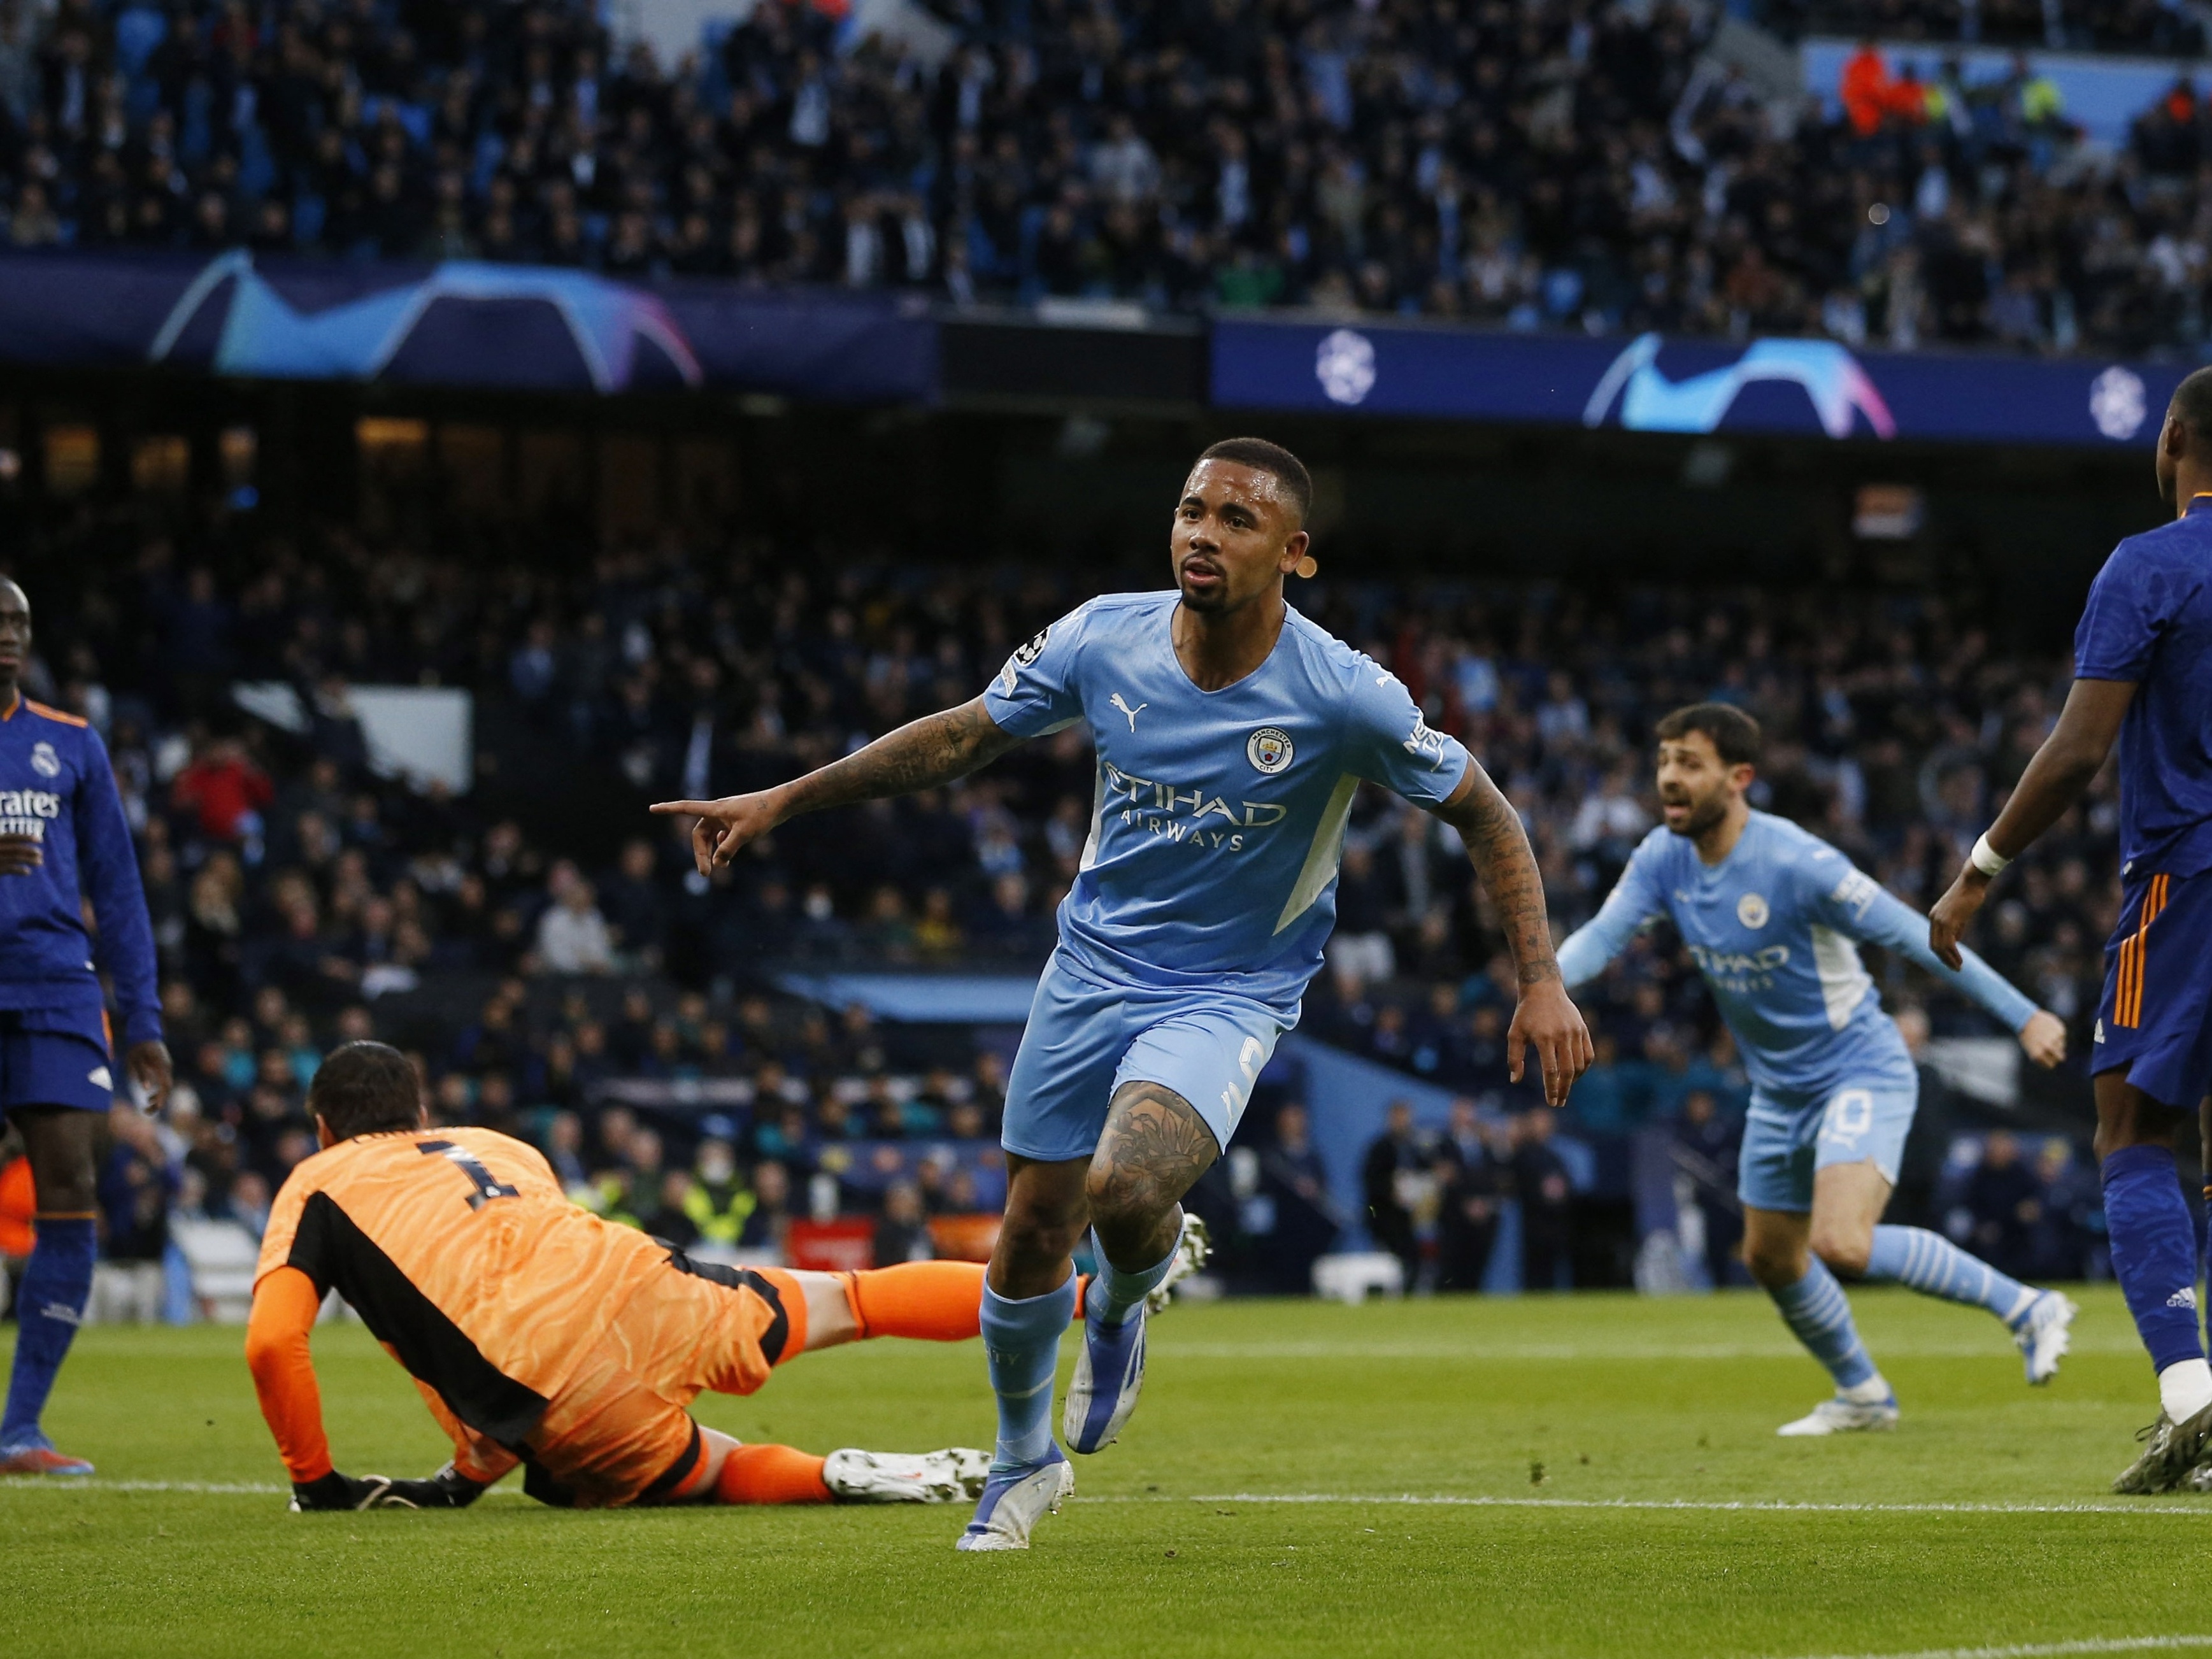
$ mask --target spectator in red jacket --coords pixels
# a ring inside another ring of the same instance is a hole
[[[259,817],[274,799],[274,786],[235,737],[223,737],[210,740],[176,778],[172,796],[176,808],[194,813],[200,832],[210,840],[227,844],[234,843],[258,827]]]
[[[1856,52],[1846,63],[1839,82],[1839,95],[1853,131],[1860,137],[1869,137],[1879,130],[1885,118],[1893,108],[1897,83],[1874,41],[1862,39]]]

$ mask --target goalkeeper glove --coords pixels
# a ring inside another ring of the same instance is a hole
[[[403,1505],[420,1509],[459,1509],[467,1507],[479,1497],[489,1483],[480,1484],[462,1474],[450,1463],[428,1479],[392,1480],[380,1506]]]
[[[453,1509],[467,1507],[485,1488],[461,1474],[449,1464],[429,1479],[397,1480],[380,1475],[356,1478],[333,1471],[313,1483],[294,1483],[290,1510],[295,1512],[358,1510],[379,1508]]]
[[[354,1478],[333,1470],[313,1482],[293,1482],[293,1494],[289,1508],[294,1512],[359,1510],[387,1506],[409,1506],[403,1500],[395,1504],[389,1496],[394,1483],[384,1477]]]

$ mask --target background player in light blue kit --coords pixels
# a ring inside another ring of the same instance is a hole
[[[1170,532],[1175,589],[1095,599],[1018,650],[982,698],[892,732],[845,759],[776,789],[710,802],[670,802],[653,810],[700,816],[694,844],[702,870],[798,813],[944,784],[1034,736],[1083,724],[1098,766],[1089,838],[1010,1078],[1004,1132],[1011,1175],[1006,1216],[985,1285],[981,1325],[1000,1418],[994,1471],[961,1548],[1018,1549],[1073,1484],[1048,1421],[1058,1340],[1076,1311],[1071,1255],[1090,1226],[1101,1255],[1062,1425],[1073,1449],[1093,1453],[1115,1438],[1134,1407],[1144,1372],[1146,1300],[1177,1263],[1182,1196],[1226,1146],[1278,1037],[1291,1027],[1334,922],[1335,878],[1347,817],[1361,780],[1381,783],[1455,826],[1498,912],[1520,983],[1507,1054],[1516,1079],[1532,1046],[1555,1106],[1593,1057],[1589,1036],[1552,960],[1540,878],[1518,816],[1459,743],[1431,729],[1398,680],[1285,605],[1282,581],[1307,556],[1310,479],[1295,456],[1266,441],[1242,438],[1210,447],[1183,484]]]
[[[4,1414],[0,1416],[0,1474],[91,1474],[91,1463],[57,1452],[41,1429],[41,1413],[89,1297],[96,1253],[95,1144],[116,1096],[107,1012],[98,971],[109,974],[122,1019],[125,1055],[131,1073],[156,1103],[171,1085],[171,1061],[162,1041],[153,939],[131,836],[106,750],[85,720],[27,699],[19,683],[31,651],[29,602],[15,583],[0,579],[0,1106],[22,1136],[33,1176],[36,1241],[17,1295],[19,1328]],[[99,927],[96,945],[84,926],[87,899]]]
[[[1832,1375],[1837,1395],[1778,1431],[1792,1437],[1894,1427],[1899,1412],[1893,1391],[1864,1349],[1837,1277],[1895,1281],[1929,1294],[1988,1309],[2014,1334],[2031,1384],[2048,1381],[2066,1349],[2074,1306],[2064,1296],[2022,1285],[1925,1229],[1881,1224],[1917,1104],[1917,1074],[1904,1042],[1857,957],[1856,942],[1881,945],[1953,981],[2013,1030],[2029,1057],[2048,1067],[2064,1057],[2064,1028],[1969,952],[1946,966],[1928,949],[1924,920],[1824,842],[1784,819],[1752,810],[1747,798],[1761,750],[1758,723],[1727,703],[1680,708],[1659,722],[1658,791],[1665,823],[1642,842],[1597,917],[1564,944],[1558,958],[1570,986],[1593,980],[1644,925],[1662,916],[1673,921],[1734,1036],[1754,1086],[1739,1164],[1747,1262],[1796,1334]]]
[[[1949,961],[1961,958],[1960,939],[1997,875],[2069,811],[2119,743],[2121,917],[2110,943],[2091,1060],[2097,1115],[2096,1138],[2112,1265],[2157,1375],[2161,1409],[2142,1453],[2115,1481],[2116,1491],[2212,1490],[2212,1374],[2198,1331],[2197,1232],[2176,1170],[2175,1134],[2190,1106],[2198,1104],[2205,1147],[2212,1142],[2212,370],[2197,370],[2177,388],[2160,434],[2154,469],[2162,499],[2178,507],[2176,520],[2120,543],[2094,581],[2075,639],[2075,680],[2057,721],[1960,874],[1931,913],[1929,945]]]

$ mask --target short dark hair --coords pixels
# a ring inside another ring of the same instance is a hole
[[[1300,527],[1304,526],[1310,513],[1313,494],[1312,480],[1307,468],[1291,452],[1269,441],[1255,437],[1236,437],[1215,443],[1203,452],[1199,461],[1224,460],[1265,471],[1277,478],[1295,508]]]
[[[1704,702],[1676,709],[1658,720],[1654,732],[1661,741],[1678,741],[1693,732],[1707,735],[1724,765],[1758,764],[1764,738],[1758,720],[1733,705],[1717,702]]]
[[[422,1119],[421,1083],[412,1063],[396,1048],[379,1042],[363,1040],[344,1043],[331,1052],[316,1070],[306,1098],[308,1111],[323,1121],[333,1138],[342,1141],[362,1134],[417,1127]]]
[[[2174,415],[2194,437],[2212,439],[2212,368],[2201,368],[2188,374],[2177,387],[2171,402]]]

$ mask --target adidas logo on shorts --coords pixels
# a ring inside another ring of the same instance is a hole
[[[2166,1299],[2165,1305],[2170,1308],[2195,1310],[2198,1304],[2194,1287],[2185,1287],[2176,1291]]]

